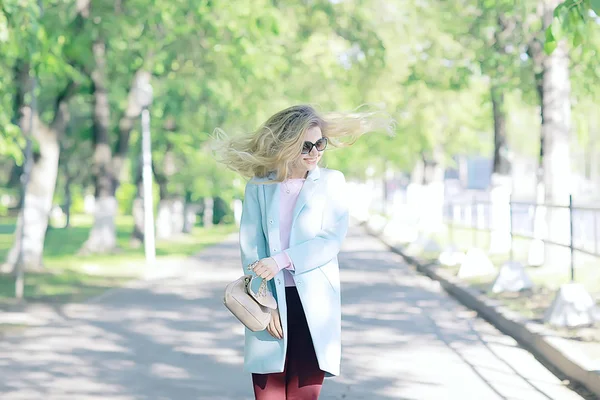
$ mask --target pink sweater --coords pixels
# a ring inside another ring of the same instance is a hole
[[[280,184],[280,206],[279,223],[281,247],[284,250],[289,248],[289,244],[294,207],[295,207],[298,197],[304,183],[305,179],[290,179]],[[294,269],[293,263],[286,253],[283,251],[272,257],[274,258],[280,270],[284,270],[285,287],[295,286],[294,279],[289,271]]]

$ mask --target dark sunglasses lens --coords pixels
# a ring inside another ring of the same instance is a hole
[[[318,151],[324,151],[327,146],[327,139],[320,139],[315,143],[315,147],[316,147]]]
[[[312,149],[312,144],[308,142],[305,142],[302,149],[302,154],[308,154]]]

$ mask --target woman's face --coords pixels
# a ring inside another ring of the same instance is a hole
[[[322,148],[326,139],[323,138],[321,129],[317,126],[310,128],[305,132],[304,139],[303,153],[310,148],[310,150],[307,154],[300,154],[293,164],[296,170],[310,171],[316,168],[317,165],[323,154],[323,151],[318,151],[317,147]]]

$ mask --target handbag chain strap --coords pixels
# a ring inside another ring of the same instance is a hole
[[[262,297],[266,296],[267,292],[267,281],[263,278],[260,286],[258,290],[257,296]],[[254,267],[258,262],[258,260],[247,266],[248,270],[252,271]],[[247,286],[250,282],[251,278],[250,277],[246,277],[246,284]]]

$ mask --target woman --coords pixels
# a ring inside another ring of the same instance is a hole
[[[348,229],[348,210],[345,194],[345,178],[341,172],[318,167],[327,145],[342,146],[351,144],[363,134],[382,124],[389,129],[389,118],[378,118],[379,113],[332,114],[321,116],[310,106],[301,105],[288,108],[275,114],[254,134],[224,141],[222,149],[222,162],[232,169],[251,179],[246,186],[240,228],[240,243],[242,262],[245,269],[269,281],[269,288],[277,301],[278,309],[273,311],[271,322],[265,331],[255,332],[245,329],[245,370],[251,373],[256,400],[303,399],[317,399],[325,377],[340,374],[341,346],[341,317],[339,272],[337,256]]]

